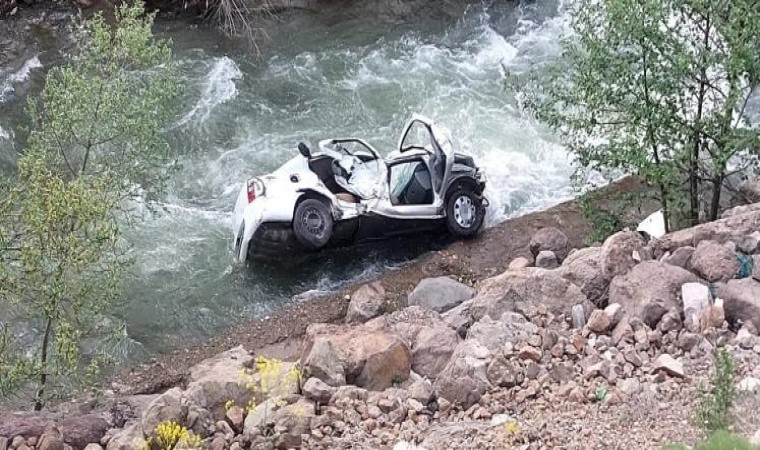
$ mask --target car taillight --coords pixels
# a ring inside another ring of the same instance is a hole
[[[261,197],[265,195],[265,187],[263,182],[256,178],[252,178],[247,183],[247,195],[248,203],[253,202],[257,197]]]

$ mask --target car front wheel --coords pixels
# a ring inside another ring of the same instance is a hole
[[[481,198],[470,189],[464,188],[458,188],[448,196],[446,204],[446,221],[448,229],[454,236],[458,237],[467,238],[475,236],[480,229],[483,223],[485,214],[485,209]]]
[[[333,226],[333,221],[331,213],[328,207],[321,201],[314,199],[307,199],[298,204],[295,211],[293,222],[293,230],[296,238],[301,245],[310,250],[318,250],[325,246],[328,242],[332,234]]]

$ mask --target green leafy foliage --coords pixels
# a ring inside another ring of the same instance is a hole
[[[705,393],[701,399],[696,412],[696,419],[699,426],[709,433],[725,429],[729,424],[729,416],[730,410],[736,398],[736,389],[734,384],[735,370],[735,363],[732,355],[727,349],[723,348],[715,354],[715,366],[713,376],[711,380],[711,390]]]
[[[739,436],[731,434],[726,431],[718,431],[711,436],[707,441],[697,444],[696,450],[757,450],[758,447],[752,445],[745,439]],[[685,450],[688,448],[681,444],[671,444],[663,447],[663,450]]]
[[[662,207],[669,229],[717,217],[721,190],[729,171],[729,160],[738,171],[757,166],[760,135],[747,119],[746,106],[760,79],[760,56],[756,50],[760,37],[760,11],[753,0],[723,1],[699,0],[579,0],[571,6],[571,35],[566,37],[561,61],[555,66],[540,69],[541,76],[508,74],[508,80],[527,92],[523,106],[557,131],[578,162],[577,179],[583,181],[590,171],[611,179],[623,173],[635,174],[652,186]]]
[[[140,1],[117,8],[115,26],[108,25],[100,14],[80,24],[75,33],[79,45],[69,64],[49,70],[40,99],[30,102],[28,110],[32,123],[25,150],[19,158],[17,174],[0,199],[0,300],[10,303],[11,317],[1,316],[8,323],[23,324],[25,333],[6,325],[0,343],[0,395],[31,388],[36,410],[41,408],[48,398],[89,381],[109,358],[108,343],[123,333],[107,316],[119,293],[120,281],[131,262],[120,234],[120,225],[139,216],[129,205],[138,199],[150,199],[161,192],[173,170],[172,155],[160,129],[174,113],[171,104],[179,89],[168,43],[154,39],[152,32],[153,15],[146,15]]]

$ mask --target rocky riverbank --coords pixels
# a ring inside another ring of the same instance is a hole
[[[581,248],[558,227],[544,227],[521,243],[521,256],[509,256],[492,265],[497,274],[469,280],[463,268],[478,269],[471,261],[448,276],[424,277],[400,297],[385,278],[360,287],[350,294],[343,322],[308,324],[304,338],[274,347],[234,347],[193,365],[175,386],[150,394],[124,394],[113,391],[98,401],[102,411],[80,415],[93,405],[71,404],[49,415],[0,414],[0,449],[88,448],[133,449],[154,436],[157,424],[174,421],[202,439],[203,449],[277,448],[521,448],[528,449],[561,448],[573,449],[656,448],[673,441],[692,443],[701,437],[693,418],[701,387],[708,383],[715,348],[729,348],[738,363],[739,400],[734,411],[736,430],[752,438],[760,423],[755,413],[760,379],[760,203],[729,210],[722,219],[647,242],[639,233],[626,231],[611,236],[600,246]],[[450,247],[444,255],[430,255],[424,265],[436,259],[458,261]]]

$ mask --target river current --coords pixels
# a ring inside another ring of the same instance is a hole
[[[296,154],[296,142],[303,141],[315,145],[321,138],[353,136],[366,138],[385,154],[393,150],[406,118],[418,111],[450,129],[462,148],[472,153],[488,177],[487,195],[491,203],[487,224],[492,225],[507,218],[548,207],[572,196],[570,158],[549,132],[518,111],[515,94],[504,86],[503,69],[520,72],[555,59],[560,51],[558,37],[567,25],[562,5],[552,0],[533,2],[502,2],[473,4],[453,14],[434,2],[403,21],[388,23],[357,9],[327,10],[272,25],[258,52],[245,45],[224,39],[211,30],[179,23],[158,23],[159,34],[170,38],[182,71],[182,113],[165,127],[183,166],[156,213],[126,234],[137,262],[137,273],[128,280],[116,317],[126,324],[127,341],[121,355],[128,360],[169,350],[194,339],[206,337],[241,318],[264,315],[281,305],[396,266],[430,248],[430,243],[379,246],[368,251],[345,250],[329,253],[323,260],[287,271],[260,270],[235,264],[231,257],[231,216],[234,200],[244,178],[270,172]],[[46,68],[56,63],[55,49],[38,46],[0,67],[0,170],[11,170],[18,149],[17,130],[25,121],[22,110],[27,95],[37,93]]]

